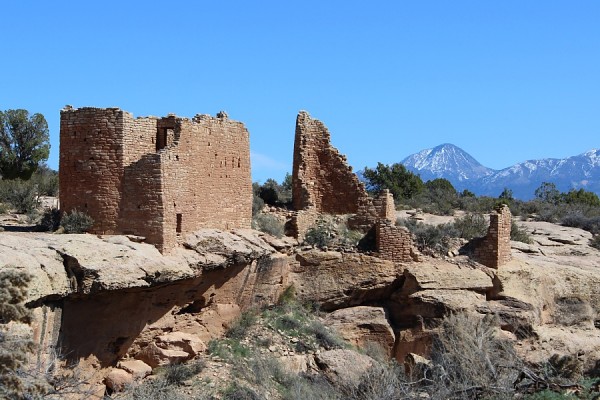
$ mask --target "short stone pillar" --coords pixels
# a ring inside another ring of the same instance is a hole
[[[497,207],[494,212],[490,214],[490,224],[487,235],[481,241],[474,250],[474,257],[481,263],[491,268],[496,268],[507,263],[511,260],[511,252],[510,237],[512,218],[510,210],[508,206],[504,204]]]

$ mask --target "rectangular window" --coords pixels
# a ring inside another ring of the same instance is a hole
[[[176,233],[181,233],[182,231],[182,214],[178,213],[177,215],[176,213]]]

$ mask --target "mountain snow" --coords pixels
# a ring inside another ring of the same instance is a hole
[[[553,182],[560,191],[583,188],[600,194],[600,149],[593,149],[582,154],[562,159],[552,159],[528,160],[498,171],[483,166],[469,154],[457,146],[450,144],[443,144],[433,148],[423,150],[408,157],[402,161],[406,168],[419,175],[425,181],[437,178],[446,178],[460,191],[468,189],[479,195],[498,196],[505,187],[513,190],[514,197],[526,199],[532,198],[535,190],[544,182]]]

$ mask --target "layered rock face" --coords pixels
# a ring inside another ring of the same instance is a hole
[[[165,257],[152,245],[136,243],[123,236],[64,235],[0,233],[0,267],[21,269],[34,275],[28,303],[35,311],[34,337],[40,346],[39,361],[60,343],[59,351],[72,360],[93,360],[99,368],[116,368],[123,371],[111,372],[110,384],[118,386],[147,373],[148,368],[187,360],[202,351],[209,340],[222,335],[243,309],[255,305],[274,303],[286,287],[294,286],[299,300],[317,302],[327,314],[324,321],[338,329],[347,340],[361,347],[373,342],[401,361],[411,354],[427,355],[441,319],[453,312],[497,315],[503,330],[515,339],[524,356],[535,361],[556,352],[580,353],[591,360],[600,354],[600,298],[597,292],[599,285],[600,252],[587,245],[590,233],[539,222],[525,228],[535,233],[532,246],[513,242],[513,259],[498,269],[488,268],[462,256],[449,259],[425,259],[417,263],[397,263],[360,253],[305,251],[251,230],[218,231],[205,230],[186,236],[183,247]],[[320,361],[325,365],[334,361],[326,358]],[[277,250],[268,242],[277,242]]]

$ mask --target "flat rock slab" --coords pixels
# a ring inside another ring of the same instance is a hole
[[[386,297],[386,290],[391,290],[392,285],[399,277],[398,269],[393,262],[357,253],[321,252],[315,250],[296,254],[296,262],[292,263],[289,284],[293,284],[296,289],[296,294],[300,300],[310,300],[319,302],[324,310],[333,310],[339,308],[362,304],[368,301],[374,301]]]
[[[493,275],[482,268],[467,266],[461,266],[451,263],[440,261],[429,261],[421,263],[406,266],[404,273],[406,280],[403,289],[405,293],[431,289],[463,289],[484,292],[493,287],[492,277]]]

